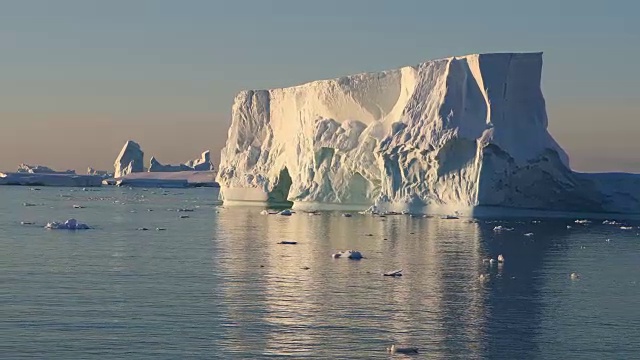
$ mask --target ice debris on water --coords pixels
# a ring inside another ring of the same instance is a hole
[[[46,224],[45,228],[50,229],[76,230],[81,230],[90,229],[90,227],[86,224],[77,222],[77,220],[73,219],[69,219],[63,223],[54,221]]]
[[[403,276],[402,271],[404,270],[400,269],[397,269],[399,270],[388,271],[390,272],[383,273],[383,276],[394,277],[398,277]]]
[[[345,251],[341,251],[337,253],[332,254],[332,257],[335,259],[343,257],[354,260],[359,260],[363,258],[363,256],[360,251],[352,250],[347,250]]]
[[[499,225],[499,226],[494,227],[493,231],[497,232],[506,231],[512,231],[515,229],[511,228],[510,228]]]
[[[292,211],[288,209],[287,209],[280,211],[278,214],[282,216],[290,216],[292,215]]]
[[[583,220],[579,219],[574,221],[576,222],[574,223],[579,224],[586,225],[591,223],[591,221],[590,220],[582,219]]]

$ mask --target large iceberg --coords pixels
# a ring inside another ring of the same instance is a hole
[[[334,207],[365,209],[374,204],[381,209],[437,213],[447,213],[506,208],[593,212],[640,212],[640,189],[638,176],[623,174],[582,174],[571,171],[568,156],[547,131],[548,120],[541,88],[542,53],[490,53],[447,58],[393,70],[318,81],[282,89],[244,91],[236,95],[226,147],[222,150],[220,168],[217,179],[221,186],[221,198],[228,204],[243,201],[275,203],[293,202],[293,208]]]
[[[144,154],[139,144],[131,140],[126,142],[114,163],[114,177],[118,178],[128,174],[144,171]]]

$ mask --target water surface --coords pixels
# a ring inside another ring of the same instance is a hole
[[[94,191],[48,188],[35,191],[22,187],[0,187],[0,352],[3,358],[114,358],[157,359],[194,358],[389,358],[384,349],[392,343],[418,346],[421,354],[415,358],[446,359],[627,359],[640,357],[639,223],[627,223],[633,230],[622,230],[619,225],[575,224],[573,219],[537,219],[484,220],[361,216],[345,218],[335,211],[312,216],[300,212],[289,217],[261,214],[258,208],[224,208],[216,204],[210,189],[158,190],[103,188]],[[95,228],[87,231],[48,231],[41,227],[48,221],[72,217]],[[356,248],[366,256],[360,261],[331,258],[332,252]],[[482,260],[502,254],[507,258],[503,266],[487,266]],[[382,277],[381,272],[403,268],[403,278]],[[298,245],[278,245],[281,240],[296,240]],[[499,224],[514,231],[494,232]],[[580,274],[580,280],[570,280],[572,271]],[[479,274],[487,274],[489,282],[479,281]],[[36,225],[20,225],[23,220]]]

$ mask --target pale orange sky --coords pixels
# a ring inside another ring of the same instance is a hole
[[[88,166],[104,170],[112,170],[114,160],[126,140],[132,139],[140,143],[145,153],[145,163],[154,155],[163,163],[180,163],[196,157],[204,150],[211,149],[214,162],[218,164],[220,151],[226,139],[230,115],[229,114],[142,114],[126,116],[120,114],[0,113],[4,123],[0,136],[0,170],[14,171],[21,162],[45,165],[61,170],[71,168],[83,173]],[[570,156],[572,168],[579,171],[615,171],[640,172],[640,142],[637,138],[640,133],[640,104],[584,102],[574,101],[570,104],[557,104],[551,99],[547,99],[550,129],[551,133]]]

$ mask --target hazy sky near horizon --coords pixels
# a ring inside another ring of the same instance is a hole
[[[412,65],[430,59],[481,52],[506,51],[544,51],[543,85],[552,135],[569,153],[573,168],[582,171],[640,171],[640,70],[636,62],[640,59],[640,5],[634,1],[570,1],[542,0],[525,2],[501,0],[433,2],[424,0],[272,0],[216,1],[112,0],[0,1],[0,170],[14,170],[20,162],[84,170],[88,166],[111,170],[114,159],[127,138],[140,142],[148,160],[151,154],[164,163],[183,162],[198,155],[204,148],[213,150],[215,162],[226,138],[233,96],[242,89],[282,87],[317,79]]]

